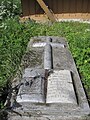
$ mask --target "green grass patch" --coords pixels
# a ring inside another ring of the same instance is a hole
[[[90,24],[75,22],[65,22],[55,23],[51,25],[45,24],[40,24],[30,21],[28,21],[24,23],[20,23],[18,18],[13,18],[15,19],[9,18],[11,19],[6,19],[5,21],[1,22],[0,27],[0,91],[4,91],[3,90],[3,89],[6,85],[9,82],[13,79],[15,74],[19,67],[21,60],[22,57],[25,52],[28,42],[32,36],[44,36],[42,35],[50,36],[54,36],[65,37],[67,40],[69,44],[73,57],[75,60],[77,67],[79,70],[81,77],[82,80],[86,89],[87,89],[88,95],[90,94]],[[0,94],[2,97],[2,92]]]

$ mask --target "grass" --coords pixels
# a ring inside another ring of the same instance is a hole
[[[10,18],[12,19],[7,19],[1,23],[0,28],[0,92],[1,90],[0,94],[1,98],[3,98],[5,89],[7,87],[7,83],[8,83],[13,79],[15,74],[19,67],[21,60],[22,56],[25,52],[28,42],[32,36],[42,36],[44,35],[48,36],[54,36],[65,37],[67,40],[69,44],[73,57],[75,60],[77,67],[79,70],[82,82],[83,82],[89,96],[90,96],[90,24],[75,22],[65,22],[55,23],[51,25],[45,24],[39,24],[32,21],[27,21],[24,23],[20,23],[18,18]],[[2,102],[2,99],[1,100]]]

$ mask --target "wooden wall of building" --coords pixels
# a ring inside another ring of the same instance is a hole
[[[77,18],[81,18],[85,16],[85,18],[89,18],[90,16],[90,0],[44,0],[44,1],[49,8],[49,10],[50,8],[52,12],[58,16],[56,17],[60,16],[62,18],[74,18],[72,17]],[[44,12],[39,5],[36,0],[21,0],[22,4],[22,6],[23,16],[36,15],[43,14]]]

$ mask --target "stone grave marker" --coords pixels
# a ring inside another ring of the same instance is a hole
[[[41,36],[37,37],[33,37],[30,41],[27,48],[27,52],[31,52],[32,50],[33,58],[31,54],[31,58],[28,65],[25,69],[24,69],[22,74],[22,78],[20,81],[18,80],[11,85],[16,86],[18,82],[19,83],[18,92],[15,93],[15,97],[11,105],[13,109],[13,115],[9,112],[8,116],[8,120],[88,120],[90,119],[89,114],[90,114],[90,110],[88,102],[78,73],[73,59],[71,54],[69,50],[68,49],[68,45],[65,39],[63,38],[56,37],[52,36]],[[12,101],[13,97],[11,97]]]
[[[74,90],[71,76],[70,71],[66,70],[62,70],[58,71],[54,71],[54,73],[49,76],[48,79],[47,94],[47,103],[68,103],[77,104],[77,103]]]

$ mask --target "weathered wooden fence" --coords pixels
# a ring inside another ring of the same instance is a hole
[[[67,18],[71,19],[73,18],[74,19],[90,19],[90,0],[43,0],[48,7],[58,20],[59,19],[66,19],[64,18],[69,19]],[[33,18],[38,19],[36,18],[41,17],[40,19],[42,19],[42,17],[41,16],[45,17],[43,16],[45,16],[44,13],[43,9],[40,6],[37,1],[38,0],[21,0],[22,4],[23,17],[24,16],[31,16]]]

